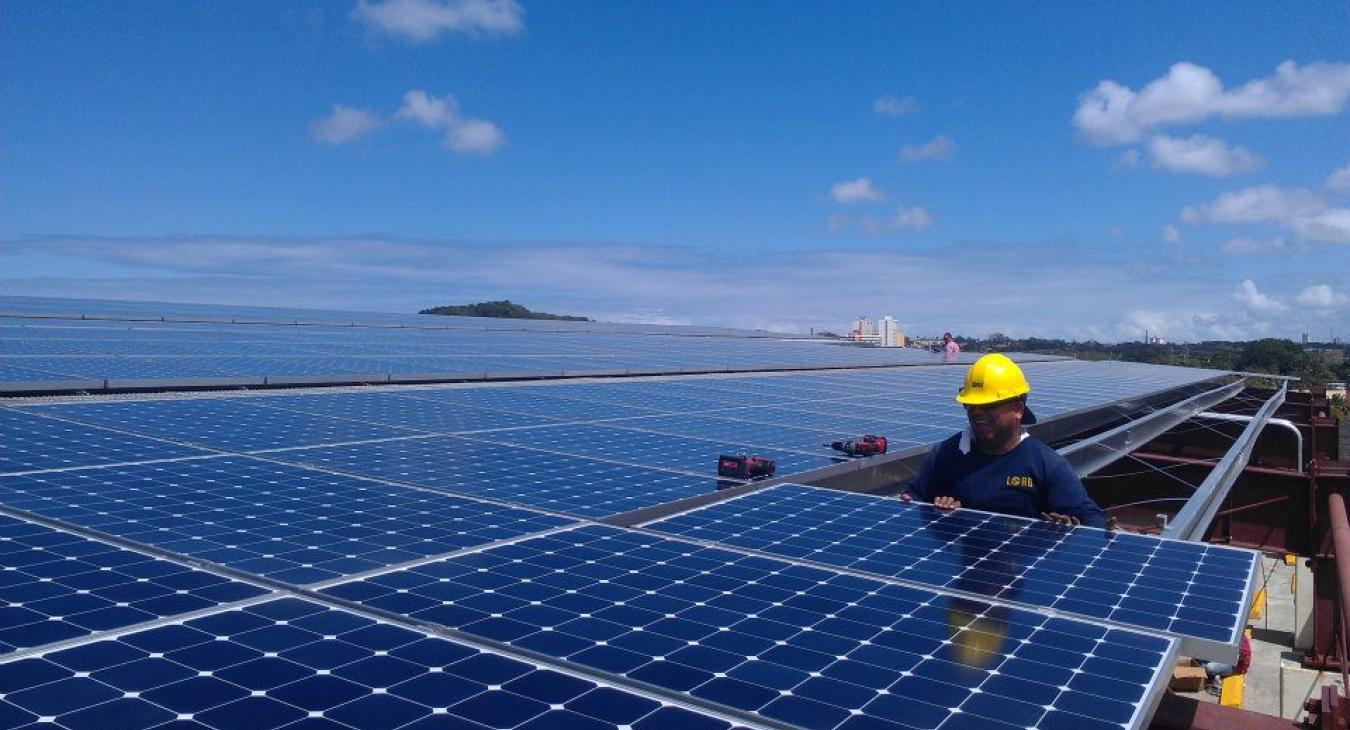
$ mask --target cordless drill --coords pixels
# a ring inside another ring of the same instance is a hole
[[[773,460],[766,457],[743,454],[730,455],[724,454],[719,456],[718,463],[718,476],[739,479],[756,479],[772,477],[776,469],[776,464]]]
[[[833,442],[829,445],[834,449],[850,456],[858,456],[865,457],[887,453],[887,439],[883,436],[865,435],[860,439],[856,440],[838,441]]]

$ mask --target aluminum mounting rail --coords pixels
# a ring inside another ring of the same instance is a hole
[[[1279,389],[1257,412],[1209,475],[1163,531],[1161,536],[1185,540],[1200,540],[1204,538],[1217,511],[1234,483],[1248,462],[1256,440],[1273,413],[1283,404],[1287,393],[1288,381],[1284,381]]]
[[[1058,449],[1058,453],[1066,459],[1080,477],[1087,476],[1126,456],[1131,452],[1179,424],[1203,413],[1218,403],[1237,395],[1247,383],[1245,378],[1196,395],[1109,430]]]

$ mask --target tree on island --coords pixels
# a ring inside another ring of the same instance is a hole
[[[588,318],[580,316],[560,315],[534,311],[508,300],[499,300],[463,305],[446,305],[420,310],[420,314],[497,318],[547,320],[580,321],[592,321]]]

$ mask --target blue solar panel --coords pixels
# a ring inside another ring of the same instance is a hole
[[[236,451],[250,451],[315,444],[375,439],[419,433],[411,429],[320,416],[254,405],[254,398],[193,398],[137,401],[115,401],[87,404],[57,404],[29,407],[33,412],[158,438],[212,448]]]
[[[305,448],[272,453],[274,459],[466,495],[501,500],[588,518],[600,518],[716,490],[719,482],[712,476],[699,476],[542,451],[471,441],[450,437],[393,440],[349,446]],[[717,457],[710,451],[709,460]]]
[[[40,719],[69,730],[133,730],[141,728],[239,730],[293,729],[440,730],[493,727],[526,730],[665,730],[669,729],[724,730],[732,725],[726,720],[529,661],[509,657],[299,599],[283,599],[31,657],[0,666],[0,723],[11,728]]]
[[[238,457],[76,470],[0,478],[0,503],[170,551],[295,584],[306,584],[568,524],[564,518],[431,492]]]
[[[0,407],[0,442],[5,446],[0,452],[0,473],[6,473],[202,455],[209,453],[190,447],[47,418],[10,408]]]
[[[697,438],[749,444],[755,447],[801,451],[814,450],[825,456],[835,455],[828,446],[831,442],[851,435],[828,431],[799,428],[788,425],[774,425],[701,415],[672,415],[635,418],[606,423],[610,427]],[[895,446],[919,444],[924,442],[896,439]]]
[[[37,524],[0,515],[0,654],[199,610],[264,594],[264,589]]]
[[[372,393],[342,393],[252,398],[247,403],[265,407],[359,421],[366,423],[390,425],[431,433],[469,432],[538,425],[557,424],[557,419],[500,410],[492,410],[459,403],[439,402],[402,397],[387,391]]]
[[[325,593],[646,683],[772,720],[810,728],[884,727],[891,721],[913,728],[1065,728],[1115,730],[1145,726],[1174,661],[1176,640],[1067,619],[616,528],[588,525],[328,588]]]
[[[563,388],[551,384],[547,386],[504,386],[465,388],[431,388],[401,389],[395,394],[401,399],[457,405],[461,404],[507,412],[520,413],[566,421],[612,419],[656,414],[662,412],[639,403],[614,404],[605,402],[585,401],[560,396],[572,392],[573,385]]]
[[[559,453],[605,459],[637,466],[680,470],[696,474],[716,475],[716,460],[720,453],[750,452],[775,459],[779,475],[806,471],[833,464],[832,458],[819,453],[819,447],[807,446],[804,452],[759,448],[744,441],[723,441],[698,439],[591,425],[566,425],[495,433],[490,436],[491,442],[514,445]],[[477,441],[487,441],[489,434],[464,437]]]
[[[1254,551],[1082,527],[1069,530],[1043,522],[964,509],[947,512],[916,503],[796,485],[781,485],[649,524],[654,530],[843,567],[1085,617],[1170,633],[1183,639],[1183,652],[1197,656],[1235,658],[1250,602],[1259,581],[1260,555]]]

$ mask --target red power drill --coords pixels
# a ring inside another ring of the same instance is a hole
[[[885,436],[864,435],[860,440],[836,441],[830,444],[831,448],[851,456],[867,457],[887,453],[887,440]]]
[[[718,457],[718,473],[719,477],[742,479],[756,479],[772,477],[776,469],[776,464],[773,460],[766,457],[742,454],[730,455],[723,454]]]

